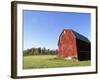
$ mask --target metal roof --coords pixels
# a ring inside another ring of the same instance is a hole
[[[90,43],[90,41],[88,40],[89,39],[75,31],[71,29],[71,30],[74,34],[77,39]]]

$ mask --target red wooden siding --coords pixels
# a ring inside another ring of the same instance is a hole
[[[67,29],[64,29],[59,38],[58,45],[58,55],[62,57],[70,57],[68,56],[72,57],[77,56],[77,51],[76,40],[74,35],[72,31]]]

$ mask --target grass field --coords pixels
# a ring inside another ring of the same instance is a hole
[[[81,61],[75,62],[71,61],[67,61],[63,59],[59,58],[56,57],[58,56],[53,55],[35,55],[33,56],[24,56],[23,61],[23,69],[27,69],[38,68],[50,68],[63,67],[67,67],[80,66],[90,66],[90,61]]]

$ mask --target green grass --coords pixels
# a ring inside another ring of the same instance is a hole
[[[67,67],[80,66],[90,66],[90,61],[81,61],[75,62],[71,61],[67,61],[63,59],[56,57],[58,56],[52,55],[36,55],[32,56],[33,55],[29,56],[24,56],[23,61],[23,68],[26,69],[39,68],[50,68],[63,67]]]

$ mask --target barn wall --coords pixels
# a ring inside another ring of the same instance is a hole
[[[88,43],[84,41],[77,39],[76,38],[77,46],[78,58],[78,60],[90,60],[91,58],[91,51],[90,53],[91,49],[90,51],[91,47],[90,43]]]
[[[58,55],[62,57],[75,56],[77,55],[76,43],[75,38],[72,32],[68,30],[67,29],[65,34],[64,31],[62,33],[59,39],[60,39],[59,41],[58,48],[59,46]]]

